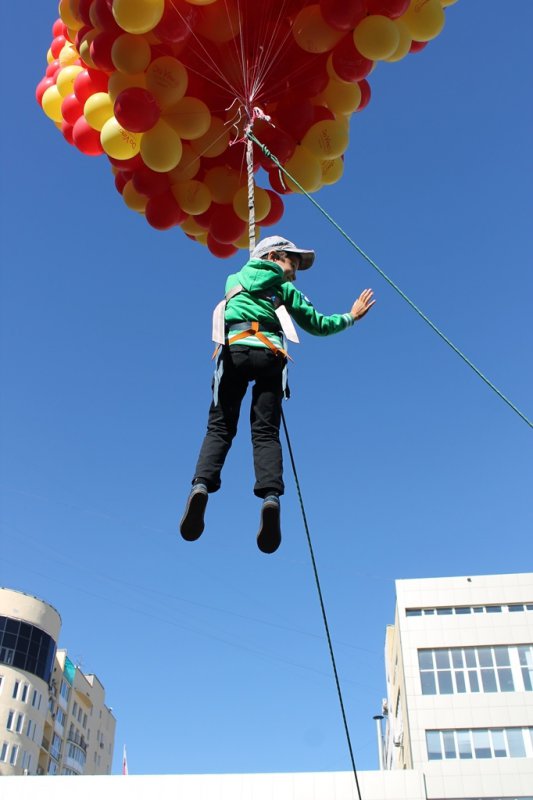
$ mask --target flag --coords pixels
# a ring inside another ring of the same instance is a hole
[[[127,758],[126,747],[124,744],[123,751],[122,770],[122,774],[124,775],[128,775],[128,769]]]

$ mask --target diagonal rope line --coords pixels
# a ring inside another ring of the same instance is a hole
[[[286,175],[351,245],[409,305],[433,330],[485,383],[491,389],[528,425],[533,429],[533,422],[483,374],[473,363],[420,309],[399,287],[355,242],[332,217],[299,183],[284,167],[276,157],[254,135],[251,131],[247,131],[246,136],[257,145],[266,156],[271,159],[278,169]]]
[[[362,800],[351,740],[335,658],[333,648],[320,582],[306,514],[294,457],[286,421],[284,413],[282,408],[281,416],[293,473],[303,519],[318,594],[328,645],[341,711],[352,767],[359,800]]]

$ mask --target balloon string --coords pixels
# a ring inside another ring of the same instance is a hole
[[[249,245],[250,255],[255,248],[256,240],[255,207],[255,194],[254,171],[254,165],[253,142],[249,137],[246,143],[246,156],[248,176],[248,200],[249,222]]]
[[[529,427],[533,428],[533,422],[482,373],[473,363],[422,311],[376,263],[367,255],[333,218],[301,185],[285,168],[275,156],[255,136],[251,130],[247,130],[246,136],[260,148],[264,155],[271,159],[278,169],[291,180],[291,181],[313,204],[348,242],[380,275],[457,355],[475,372],[477,376],[505,402]]]

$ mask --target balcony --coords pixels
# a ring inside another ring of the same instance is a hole
[[[63,758],[62,766],[72,770],[74,772],[79,775],[83,775],[84,767],[76,759],[68,755]]]
[[[63,765],[75,771],[79,774],[83,773],[86,761],[86,750],[87,748],[85,742],[78,743],[69,738],[67,740],[67,744],[63,760]]]

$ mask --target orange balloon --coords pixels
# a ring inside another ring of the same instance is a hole
[[[320,12],[320,7],[317,3],[303,8],[297,15],[292,26],[292,32],[297,44],[305,51],[311,53],[322,53],[330,51],[344,36],[346,32],[337,30],[329,26],[325,21]]]
[[[216,203],[222,204],[231,203],[236,193],[242,185],[244,180],[238,172],[230,167],[221,165],[207,170],[204,179],[205,184],[209,189],[213,199]]]

